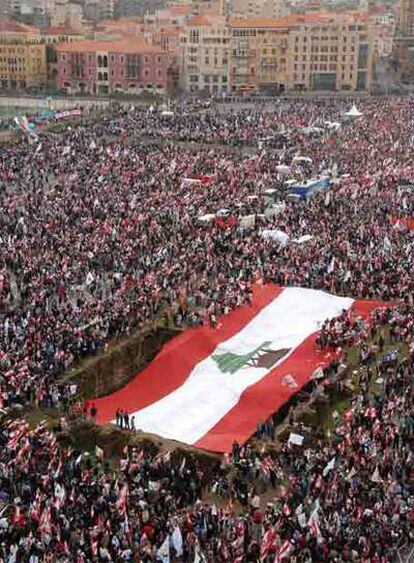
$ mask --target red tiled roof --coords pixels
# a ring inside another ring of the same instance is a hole
[[[288,27],[303,24],[313,24],[343,21],[351,22],[364,21],[368,18],[365,12],[346,12],[337,14],[321,12],[311,12],[304,14],[289,14],[279,18],[244,18],[242,17],[230,19],[229,23],[230,27],[237,28],[261,28]]]
[[[80,32],[74,29],[68,25],[60,25],[58,26],[53,26],[45,28],[41,30],[41,34],[42,36],[53,35],[76,35],[80,36],[84,35]]]
[[[138,38],[131,39],[127,40],[119,41],[104,41],[82,40],[71,43],[61,43],[57,44],[57,51],[61,52],[90,53],[95,53],[99,52],[108,53],[149,53],[153,52],[162,53],[163,51],[159,48],[146,42],[142,39]]]
[[[31,26],[21,23],[13,21],[5,20],[0,20],[0,33],[10,33],[35,34],[39,34],[39,30],[35,27]]]
[[[224,16],[213,14],[213,15],[201,13],[195,16],[188,21],[188,26],[209,26],[224,25],[226,20]]]

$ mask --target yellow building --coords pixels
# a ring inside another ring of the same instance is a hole
[[[288,64],[289,64],[289,27],[285,18],[275,19],[253,18],[239,18],[230,20],[231,38],[231,56],[230,77],[231,91],[255,91],[270,85],[273,90],[282,91],[286,89]]]
[[[46,84],[47,73],[46,62],[46,50],[45,45],[41,43],[41,38],[37,29],[14,22],[2,21],[0,24],[0,89],[3,91],[10,90],[12,91],[30,89],[40,90],[44,88]]]
[[[352,90],[369,90],[372,78],[373,41],[367,14],[349,12],[337,14],[311,13],[303,15],[289,15],[279,19],[245,18],[232,19],[229,23],[231,30],[231,60],[230,83],[232,91],[255,91],[264,90],[276,92],[287,91],[326,90],[337,91]]]
[[[224,92],[228,90],[228,69],[230,53],[230,46],[231,30],[227,25],[225,16],[201,14],[189,20],[180,38],[180,68],[181,86],[184,90],[192,92],[201,91],[212,93]]]

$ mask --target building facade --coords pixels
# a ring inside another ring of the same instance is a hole
[[[37,29],[19,23],[6,21],[0,21],[0,87],[2,91],[22,91],[30,89],[37,91],[42,91],[46,86],[47,81],[46,52],[45,45],[42,43],[40,35]]]
[[[287,10],[287,4],[281,0],[231,0],[231,13],[233,17],[264,18],[262,17],[271,18],[280,18]]]
[[[70,43],[74,41],[79,41],[84,39],[84,35],[71,27],[66,25],[60,25],[60,26],[44,28],[40,31],[42,40],[45,44],[46,50],[47,80],[47,86],[49,91],[52,92],[56,90],[58,73],[57,68],[57,44],[65,42]]]
[[[232,91],[270,91],[274,92],[320,90],[343,91],[369,90],[372,79],[372,67],[373,43],[368,16],[360,13],[332,14],[313,14],[300,15],[290,15],[279,19],[241,18],[231,20],[231,59],[230,86]]]
[[[106,95],[116,93],[138,94],[144,91],[149,91],[161,94],[166,91],[168,83],[168,53],[159,48],[137,39],[131,39],[122,41],[80,41],[68,44],[64,43],[57,46],[57,75],[58,87],[70,94]]]
[[[405,38],[410,38],[414,37],[414,0],[400,0],[399,21],[399,31],[401,36]]]
[[[93,22],[99,21],[105,19],[110,19],[114,17],[115,11],[115,0],[84,0],[83,5],[83,12],[86,20]]]
[[[181,86],[185,91],[215,93],[228,91],[229,83],[229,64],[231,31],[224,16],[215,16],[199,15],[189,20],[180,38],[180,74]]]
[[[394,14],[390,11],[383,11],[378,9],[370,11],[370,16],[374,45],[374,53],[376,58],[382,58],[390,56],[392,54],[394,47],[394,41],[396,30],[396,19]]]

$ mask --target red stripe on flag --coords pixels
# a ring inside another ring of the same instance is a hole
[[[296,393],[307,384],[318,367],[326,367],[335,358],[334,354],[316,349],[316,342],[317,332],[310,336],[292,352],[288,358],[258,382],[245,390],[242,394],[237,404],[207,433],[193,445],[209,451],[225,452],[230,451],[235,439],[240,444],[245,442],[256,430],[259,421],[265,421],[276,412]],[[385,306],[384,302],[368,301],[355,301],[351,309],[353,315],[367,319],[373,309]],[[292,375],[299,386],[295,389],[282,385],[282,379],[288,374]]]
[[[408,217],[392,217],[391,221],[394,226],[398,223],[402,224],[403,226],[409,230],[414,230],[414,218]]]
[[[217,329],[206,326],[191,329],[174,338],[165,345],[155,359],[127,385],[115,393],[93,401],[98,409],[97,421],[103,424],[115,419],[116,409],[121,408],[130,414],[158,401],[182,385],[197,364],[209,356],[219,344],[229,339],[243,329],[260,311],[274,300],[284,289],[270,284],[263,286],[256,286],[253,290],[253,301],[251,306],[247,305],[231,312]]]

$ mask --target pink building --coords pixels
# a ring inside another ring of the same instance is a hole
[[[70,94],[110,94],[115,92],[132,93],[138,93],[142,91],[165,92],[168,84],[167,78],[168,74],[169,56],[163,49],[136,38],[128,38],[128,40],[110,41],[92,41],[88,40],[71,43],[62,43],[57,46],[57,65],[58,87],[65,90]]]

